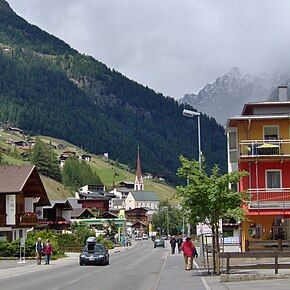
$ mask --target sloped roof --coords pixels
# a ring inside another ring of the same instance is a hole
[[[23,188],[25,184],[35,167],[36,166],[29,165],[25,165],[23,166],[0,166],[0,193],[20,193]]]
[[[81,216],[83,213],[87,211],[89,213],[93,216],[92,212],[87,208],[74,208],[71,213],[71,217],[74,218]]]
[[[37,204],[45,206],[50,204],[46,191],[38,173],[35,166],[31,165],[14,166],[8,165],[0,166],[0,194],[18,194],[24,192],[27,197],[41,197]]]
[[[159,198],[157,196],[155,192],[149,191],[132,191],[131,193],[136,201],[159,201]]]
[[[56,206],[60,207],[64,209],[68,209],[71,210],[73,209],[69,201],[67,200],[50,200],[50,204],[52,205],[48,206],[44,206],[44,208],[52,208]]]

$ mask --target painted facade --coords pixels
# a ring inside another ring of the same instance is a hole
[[[248,250],[250,246],[256,242],[261,241],[281,240],[290,241],[290,121],[289,117],[290,107],[290,102],[285,101],[283,102],[274,102],[252,103],[246,104],[241,116],[230,118],[227,125],[228,153],[228,167],[229,171],[245,170],[250,174],[241,180],[238,186],[239,191],[244,191],[248,192],[250,198],[249,203],[243,206],[246,214],[246,221],[241,223],[240,227],[241,239],[241,246],[243,251]]]

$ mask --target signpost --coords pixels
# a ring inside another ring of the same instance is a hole
[[[21,238],[20,241],[20,256],[18,264],[19,263],[26,263],[25,258],[25,238]]]

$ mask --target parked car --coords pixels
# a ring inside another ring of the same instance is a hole
[[[141,241],[142,240],[141,236],[136,236],[135,239],[135,241]]]
[[[148,235],[147,234],[143,234],[142,239],[144,240],[148,240]]]
[[[96,243],[96,239],[93,237],[89,237],[91,238],[88,238],[85,246],[82,252],[79,257],[79,262],[80,266],[92,264],[93,265],[109,265],[109,254],[107,249],[102,244],[98,244]]]
[[[154,248],[159,247],[163,247],[164,248],[165,247],[165,243],[164,239],[158,237],[158,239],[157,237],[154,241]]]

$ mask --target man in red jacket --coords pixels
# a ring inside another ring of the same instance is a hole
[[[183,252],[185,264],[185,270],[191,270],[192,268],[193,255],[193,251],[195,248],[192,242],[190,237],[187,237],[185,241],[181,246],[181,249]]]

